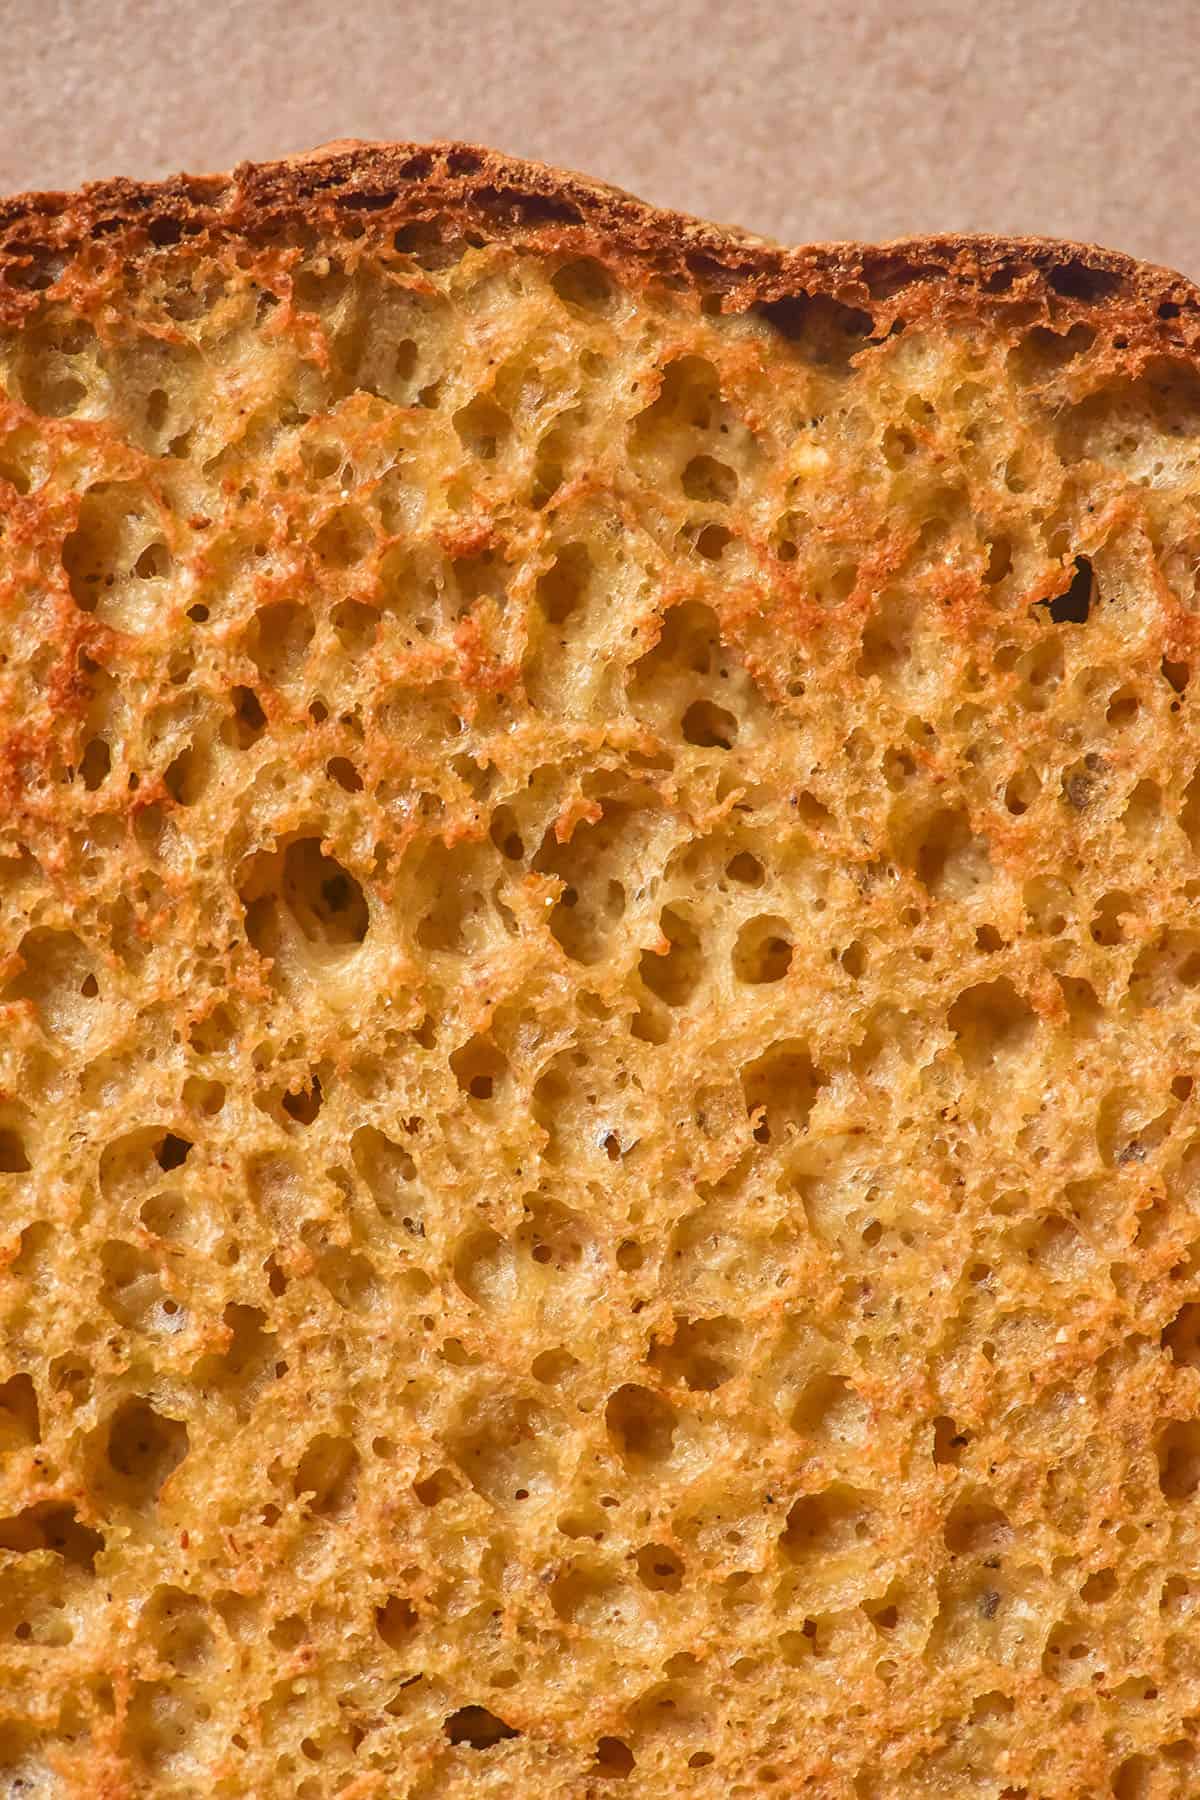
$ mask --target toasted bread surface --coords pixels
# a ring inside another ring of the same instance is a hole
[[[791,250],[655,210],[594,183],[464,146],[345,145],[267,168],[10,200],[0,210],[0,1793],[367,1800],[803,1795],[819,1800],[1184,1800],[1200,1791],[1200,930],[1199,295],[1183,278],[1084,246],[972,238]]]

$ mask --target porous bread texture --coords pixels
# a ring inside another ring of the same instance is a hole
[[[950,242],[885,251],[773,252],[480,152],[367,151],[215,181],[12,203],[3,215],[0,446],[0,1246],[0,1793],[18,1795],[609,1799],[787,1794],[822,1800],[1183,1800],[1200,1789],[1200,924],[1200,714],[1195,697],[1200,421],[1193,290],[1099,252]]]

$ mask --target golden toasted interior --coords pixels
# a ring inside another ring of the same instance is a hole
[[[1200,381],[1183,362],[1126,359],[1086,304],[914,316],[899,330],[820,295],[730,317],[698,293],[447,231],[373,232],[198,254],[168,243],[129,274],[103,261],[45,287],[0,344],[0,1792],[16,1796],[618,1796],[1187,1800],[1200,1787],[1200,861],[1200,718],[1194,696]]]

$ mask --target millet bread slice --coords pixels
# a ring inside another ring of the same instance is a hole
[[[799,1794],[814,1800],[1184,1800],[1200,1791],[1200,680],[1200,295],[1183,279],[1089,247],[973,238],[790,250],[654,210],[586,181],[463,146],[338,146],[293,163],[7,202],[0,222],[0,1793],[12,1796],[619,1800]]]

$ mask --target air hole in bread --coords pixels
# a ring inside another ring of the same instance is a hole
[[[785,1528],[780,1539],[780,1548],[790,1561],[797,1562],[825,1556],[845,1555],[871,1536],[875,1520],[875,1504],[872,1496],[842,1483],[836,1483],[823,1491],[807,1495],[797,1500],[788,1511]]]
[[[345,1512],[353,1502],[360,1457],[352,1441],[333,1434],[321,1433],[312,1440],[298,1464],[293,1481],[294,1492],[314,1516],[326,1517]]]
[[[650,1468],[670,1459],[677,1418],[675,1410],[663,1397],[638,1384],[625,1384],[610,1397],[604,1412],[610,1438],[621,1459],[631,1468]]]
[[[1086,557],[1076,557],[1072,578],[1069,585],[1063,593],[1046,603],[1051,620],[1055,623],[1084,624],[1089,618],[1096,595],[1092,565]]]
[[[444,1726],[445,1735],[452,1745],[460,1745],[478,1752],[489,1751],[506,1740],[517,1738],[521,1734],[497,1715],[481,1705],[470,1705],[461,1708],[447,1717]]]
[[[0,1450],[36,1444],[40,1438],[40,1413],[36,1391],[31,1375],[19,1372],[0,1384]]]
[[[93,1571],[97,1555],[105,1548],[105,1539],[100,1532],[82,1523],[74,1506],[42,1501],[0,1521],[0,1549],[20,1555],[27,1555],[37,1551],[51,1551],[66,1563],[88,1573]]]
[[[122,1402],[105,1427],[100,1428],[102,1449],[93,1481],[98,1495],[105,1503],[138,1508],[152,1507],[159,1499],[164,1486],[189,1454],[189,1433],[185,1423],[157,1411],[148,1399],[135,1397]]]

